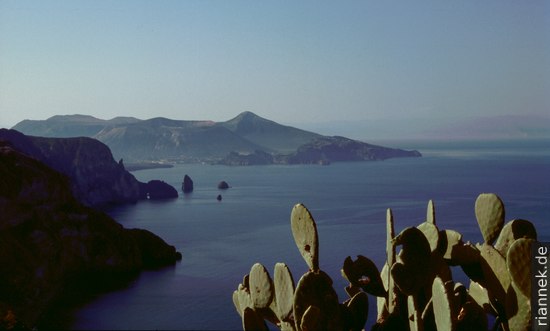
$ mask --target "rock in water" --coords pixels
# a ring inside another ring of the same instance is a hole
[[[220,201],[222,200],[222,196],[220,193],[217,197],[217,200]]]
[[[184,177],[184,179],[182,185],[182,191],[185,193],[189,193],[193,191],[194,187],[193,180],[186,174]]]
[[[227,182],[223,181],[221,181],[218,185],[218,189],[224,189],[224,190],[229,188],[229,186]]]
[[[150,199],[154,200],[159,199],[169,199],[178,197],[178,193],[176,189],[163,181],[159,180],[152,180],[142,186],[145,191],[146,196]]]

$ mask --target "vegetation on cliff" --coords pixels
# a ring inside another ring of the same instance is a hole
[[[144,268],[155,268],[172,264],[182,256],[174,248],[149,231],[136,229],[127,230],[104,213],[82,205],[74,195],[69,178],[41,162],[19,151],[7,141],[0,141],[0,264],[3,270],[0,274],[0,318],[9,317],[9,322],[17,326],[23,325],[32,328],[48,317],[46,313],[67,288],[77,283],[84,287],[102,288],[101,280],[131,277]]]

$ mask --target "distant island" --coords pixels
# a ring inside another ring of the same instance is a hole
[[[243,112],[231,120],[223,122],[174,120],[165,118],[156,118],[142,120],[131,117],[119,117],[109,120],[104,120],[84,115],[75,115],[55,116],[45,120],[24,120],[12,128],[27,135],[47,137],[71,137],[82,136],[95,138],[108,146],[116,159],[124,159],[126,163],[149,165],[180,163],[203,163],[233,165],[292,164],[328,164],[341,161],[369,161],[400,157],[420,157],[421,153],[415,150],[410,151],[374,145],[344,137],[326,136],[277,123],[259,116],[251,112]]]

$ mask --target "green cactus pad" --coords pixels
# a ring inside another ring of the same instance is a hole
[[[510,276],[507,270],[505,258],[492,246],[484,243],[480,248],[481,259],[480,262],[484,277],[484,283],[483,285],[487,287],[490,299],[492,296],[504,305],[506,294],[510,285]]]
[[[320,309],[315,306],[309,306],[304,313],[301,320],[300,325],[300,329],[303,331],[312,331],[319,330],[320,328],[320,316],[321,314]]]
[[[328,275],[322,271],[316,272],[309,271],[301,277],[296,287],[294,298],[293,314],[296,322],[299,324],[308,307],[313,306],[317,307],[320,311],[319,324],[323,328],[330,329],[336,329],[340,321],[340,309],[337,295],[332,286],[332,281]],[[298,330],[302,329],[297,324]]]
[[[365,292],[359,292],[346,304],[352,314],[353,318],[351,329],[354,330],[362,330],[364,327],[368,317],[368,310],[369,306],[368,297]]]
[[[486,288],[482,286],[478,283],[474,281],[470,281],[468,292],[469,297],[477,303],[477,304],[483,308],[486,313],[491,314],[496,314],[490,302],[488,292]]]
[[[455,307],[460,307],[464,305],[467,301],[469,299],[466,287],[461,283],[455,283],[454,286],[454,290],[453,288],[454,293],[453,295],[455,299]]]
[[[239,284],[238,288],[236,292],[237,292],[236,300],[238,301],[238,307],[240,310],[241,317],[243,313],[245,308],[253,308],[253,305],[249,290],[246,286],[245,288],[242,284]]]
[[[438,228],[433,224],[432,223],[424,222],[417,226],[418,229],[421,230],[424,235],[428,241],[432,252],[436,251],[438,248],[440,237]]]
[[[411,331],[423,331],[424,329],[423,321],[421,316],[422,312],[419,305],[418,301],[415,296],[408,296],[407,300],[408,306],[408,313],[409,327]]]
[[[394,223],[393,215],[392,210],[388,207],[386,215],[386,228],[387,232],[386,251],[387,258],[386,262],[387,270],[387,281],[385,281],[388,295],[387,294],[386,306],[387,312],[391,314],[394,310],[396,306],[397,300],[397,289],[394,282],[393,278],[390,273],[390,269],[393,265],[396,259],[395,246],[393,240],[395,236]]]
[[[419,291],[423,284],[420,284],[417,280],[417,278],[410,268],[408,268],[403,264],[399,262],[395,262],[390,271],[392,277],[395,283],[401,292],[406,295],[415,295]]]
[[[418,229],[414,227],[408,227],[402,231],[399,235],[395,237],[393,241],[394,245],[403,245],[400,255],[403,264],[417,267],[421,264],[430,264],[425,262],[429,260],[431,252],[430,245],[423,233]]]
[[[533,224],[529,221],[520,219],[516,219],[509,222],[505,224],[494,246],[503,256],[507,256],[507,253],[510,246],[516,239],[524,238],[537,239],[537,233],[535,228]]]
[[[351,298],[361,291],[362,290],[358,287],[352,284],[350,284],[344,288],[349,297]]]
[[[369,259],[361,255],[360,254],[354,262],[351,257],[347,257],[344,262],[343,269],[343,274],[348,281],[355,286],[360,287],[366,292],[376,296],[386,296],[386,292],[382,283],[378,269],[374,263]]]
[[[440,277],[435,277],[432,286],[432,291],[433,309],[436,326],[438,331],[455,330],[456,326],[456,319],[453,313],[455,310],[452,299],[453,293],[453,286],[452,281],[444,284]]]
[[[310,270],[315,271],[319,270],[319,250],[318,235],[315,221],[307,208],[302,204],[298,204],[293,207],[291,214],[291,228],[295,242],[302,256],[306,262]]]
[[[522,238],[514,241],[509,248],[506,261],[507,269],[514,284],[524,296],[529,297],[531,296],[531,251],[532,246],[535,241],[534,239],[528,239]]]
[[[388,309],[390,305],[388,305],[389,299],[388,301],[386,296],[386,298],[381,297],[377,297],[377,320],[386,318],[389,313]],[[387,292],[389,297],[389,283],[391,276],[389,273],[389,267],[385,263],[380,273],[380,274],[384,288]],[[393,278],[391,281],[392,285],[392,289],[394,286]],[[391,297],[395,298],[395,295]]]
[[[274,290],[273,283],[266,268],[260,263],[256,263],[251,268],[249,281],[250,287],[250,295],[254,309],[268,308],[271,303],[273,299],[274,295]]]
[[[505,212],[504,205],[500,198],[496,195],[491,193],[484,193],[479,195],[475,203],[475,213],[483,238],[487,244],[492,244],[499,235],[504,223]]]
[[[439,234],[440,241],[439,242],[439,251],[442,255],[445,260],[452,260],[453,250],[457,245],[462,245],[462,234],[456,231],[452,230],[442,230]]]
[[[244,309],[244,310],[242,318],[243,326],[243,330],[248,331],[268,330],[267,325],[266,325],[264,320],[258,315],[256,311],[248,307]]]
[[[391,267],[395,260],[395,247],[393,243],[393,240],[395,236],[394,225],[393,215],[391,209],[387,208],[386,218],[386,222],[387,238],[386,245],[387,263],[389,267]]]
[[[516,331],[531,330],[531,310],[530,295],[526,297],[513,281],[507,294],[506,303],[506,314],[508,318],[508,326],[510,331]]]
[[[427,213],[426,222],[433,225],[436,225],[435,210],[435,206],[433,200],[429,200],[427,208]]]
[[[239,315],[242,317],[243,311],[245,309],[241,309],[240,303],[239,301],[239,297],[238,290],[235,290],[232,295],[232,300],[235,307]]]
[[[488,330],[488,320],[483,308],[478,305],[475,301],[468,301],[463,304],[457,318],[457,331],[484,330]]]
[[[276,303],[277,307],[277,314],[280,319],[285,321],[289,320],[292,314],[294,297],[294,289],[295,287],[293,278],[289,268],[286,264],[282,263],[276,263],[274,270],[274,276],[275,298]]]

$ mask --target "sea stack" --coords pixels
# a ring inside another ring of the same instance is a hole
[[[185,193],[190,193],[193,191],[194,187],[194,185],[192,179],[186,174],[184,177],[182,185],[182,191]]]

